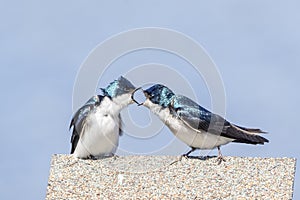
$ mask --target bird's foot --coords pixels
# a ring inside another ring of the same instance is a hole
[[[218,151],[218,155],[217,160],[219,166],[222,162],[222,161],[226,162],[226,161],[223,156],[220,149],[220,146],[217,147]]]
[[[190,154],[196,150],[196,149],[192,147],[191,150],[181,156],[182,157],[189,158],[189,154]]]
[[[171,163],[169,164],[172,165],[178,162],[182,161],[183,156],[184,158],[188,158],[188,156],[182,155],[181,155],[177,158],[179,159],[177,159]]]
[[[182,161],[182,158],[186,158],[187,160],[189,157],[190,159],[189,154],[195,150],[193,147],[190,151],[184,154],[179,156],[180,157],[171,163],[169,164],[172,165],[178,162]]]
[[[112,154],[113,159],[115,160],[119,158],[119,156],[115,154]]]
[[[187,156],[186,158],[190,159],[194,159],[203,160],[203,161],[208,160],[216,156]]]
[[[208,156],[198,156],[199,161],[200,160],[205,160],[203,161],[210,159],[212,157]]]
[[[217,158],[218,165],[219,165],[223,162],[221,161],[226,162],[225,158],[221,155],[220,154]]]
[[[183,156],[185,158],[189,158],[190,157],[189,154],[185,153],[187,154],[184,154],[180,156],[182,160]]]
[[[98,158],[92,155],[90,155],[86,158],[89,159],[94,160],[98,160],[96,159]]]

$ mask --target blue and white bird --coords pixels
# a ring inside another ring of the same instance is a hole
[[[197,149],[211,149],[218,148],[218,159],[219,163],[225,161],[221,153],[220,146],[233,142],[252,144],[263,144],[269,140],[257,135],[264,132],[258,129],[247,128],[235,125],[227,121],[222,117],[216,114],[214,114],[202,107],[187,97],[180,95],[175,95],[170,89],[165,86],[160,84],[157,84],[143,91],[146,97],[145,101],[143,104],[159,117],[162,122],[166,124],[176,137],[191,147],[191,150],[183,156],[188,156],[189,154]]]
[[[121,128],[121,120],[120,113],[122,109],[135,101],[132,96],[136,89],[134,85],[122,76],[121,77],[109,84],[105,89],[101,88],[103,95],[96,95],[89,99],[74,115],[70,124],[70,130],[73,126],[71,141],[72,145],[71,154],[78,158],[97,158],[105,156],[112,156],[116,151],[119,141],[119,137],[122,133]]]

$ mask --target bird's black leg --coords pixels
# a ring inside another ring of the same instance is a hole
[[[180,156],[179,159],[176,160],[169,164],[172,165],[182,160],[182,157],[188,158],[189,154],[196,150],[196,148],[191,147],[192,149],[188,152]]]
[[[109,156],[113,157],[113,158],[115,161],[118,157],[119,159],[119,156],[113,153]]]
[[[93,160],[97,160],[97,158],[91,154],[90,154],[88,158],[89,159]]]
[[[191,146],[191,150],[181,156],[186,157],[188,157],[190,153],[191,153],[197,149],[192,147]]]
[[[226,162],[226,161],[223,156],[220,149],[220,146],[216,147],[218,148],[218,157],[217,158],[218,164],[221,164],[222,161]]]

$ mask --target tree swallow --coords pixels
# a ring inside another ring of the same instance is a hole
[[[161,121],[165,123],[175,136],[192,148],[190,151],[183,155],[187,157],[189,154],[197,149],[213,149],[217,147],[218,151],[218,159],[219,164],[223,161],[225,161],[220,150],[220,146],[232,142],[252,144],[263,144],[269,141],[257,134],[266,133],[259,129],[255,129],[238,126],[229,122],[222,117],[207,110],[196,103],[187,97],[175,94],[167,87],[163,85],[157,84],[144,91],[146,98],[145,102],[143,104],[159,117]]]
[[[97,158],[105,156],[113,156],[118,146],[119,137],[122,133],[121,128],[121,120],[120,113],[122,109],[135,101],[133,98],[133,93],[137,90],[134,85],[122,76],[120,78],[112,82],[105,89],[101,88],[103,95],[96,95],[90,98],[74,115],[71,121],[69,129],[73,128],[71,140],[72,145],[71,154],[78,158]]]

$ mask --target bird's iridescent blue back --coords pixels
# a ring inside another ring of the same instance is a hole
[[[188,113],[190,113],[191,116],[199,117],[200,119],[210,121],[212,113],[199,105],[195,102],[187,97],[182,95],[176,95],[175,99],[174,97],[173,105],[172,105],[175,110],[177,110],[179,109]]]
[[[217,132],[223,129],[223,126],[225,126],[229,125],[229,122],[227,121],[222,117],[209,111],[202,107],[192,100],[182,95],[176,95],[172,103],[172,108],[178,116],[192,127],[196,129],[208,130],[208,128],[215,130]]]

